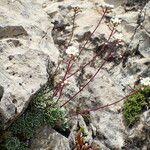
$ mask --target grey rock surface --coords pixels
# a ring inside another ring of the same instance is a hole
[[[70,146],[69,145],[69,140],[65,137],[54,130],[49,126],[45,126],[41,128],[42,129],[37,130],[37,135],[35,135],[35,137],[32,143],[32,145],[31,149],[34,150],[71,150]]]
[[[0,58],[1,65],[0,70],[0,83],[3,87],[3,91],[0,103],[0,112],[3,117],[4,121],[0,123],[2,127],[4,123],[5,128],[11,122],[26,109],[33,95],[45,84],[46,84],[48,78],[48,74],[47,72],[49,59],[48,55],[47,55],[40,51],[33,50],[29,50],[23,54],[13,54],[12,51],[6,55],[6,51],[9,49],[4,49],[5,53],[1,53]]]
[[[0,0],[0,84],[3,88],[3,92],[1,88],[0,89],[0,125],[3,129],[7,127],[14,120],[20,115],[22,114],[27,107],[32,97],[48,80],[48,76],[47,69],[51,72],[52,68],[52,61],[57,62],[58,57],[59,53],[57,49],[53,43],[53,38],[52,40],[51,33],[52,25],[50,24],[50,20],[45,12],[44,12],[41,4],[43,1],[34,2],[28,1],[22,1],[16,0],[14,1]]]

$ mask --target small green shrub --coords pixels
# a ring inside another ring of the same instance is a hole
[[[55,102],[50,98],[49,93],[42,91],[38,93],[33,100],[30,107],[31,107],[28,111],[21,116],[17,121],[12,124],[11,128],[10,128],[14,135],[20,135],[24,137],[22,138],[28,139],[32,138],[36,129],[42,125],[48,123],[46,124],[50,124],[53,127],[59,125],[61,128],[61,125],[64,129],[65,119],[65,117],[66,113],[64,109],[56,106],[54,108],[48,107],[46,106],[51,105]]]
[[[63,128],[67,127],[65,120],[66,114],[66,110],[63,108],[58,107],[60,106],[55,105],[55,101],[51,98],[50,94],[46,92],[42,93],[38,93],[34,99],[32,103],[32,108],[35,112],[35,110],[39,112],[40,111],[42,113],[44,120],[46,123],[51,125],[52,127],[59,126]],[[47,107],[48,106],[50,107]]]
[[[148,100],[150,97],[150,86],[146,86],[148,87],[143,87],[145,88],[141,89],[141,94],[143,94]]]
[[[128,98],[124,103],[123,110],[123,114],[125,121],[126,122],[128,126],[132,126],[139,117],[139,116],[144,108],[149,107],[149,103],[150,91],[150,87],[143,87],[145,88],[141,88],[139,92],[140,93],[137,93],[129,97]]]
[[[45,116],[47,123],[51,124],[51,126],[54,126],[52,127],[57,126],[62,126],[62,128],[65,123],[65,119],[66,113],[65,109],[61,108],[53,108],[45,110]]]

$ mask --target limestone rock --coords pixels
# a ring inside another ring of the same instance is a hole
[[[127,133],[126,131],[126,136],[123,149],[127,150],[128,149],[140,149],[145,150],[150,149],[150,144],[149,146],[150,140],[150,125],[149,121],[150,115],[149,113],[150,111],[148,110],[146,111],[141,115],[140,120],[134,127],[135,128],[129,129],[128,129]]]
[[[0,102],[2,97],[3,97],[4,89],[1,85],[0,88]]]
[[[0,59],[1,64],[0,69],[0,83],[3,87],[3,92],[1,89],[2,97],[0,103],[0,112],[3,117],[3,122],[0,120],[1,127],[3,127],[2,123],[5,127],[21,113],[27,108],[29,102],[32,97],[40,88],[42,86],[47,82],[48,77],[47,68],[48,70],[49,56],[40,51],[33,50],[29,50],[23,54],[5,55],[6,54],[1,52]],[[6,52],[7,49],[5,49],[5,53]],[[13,54],[12,51],[11,54]]]
[[[57,63],[59,53],[53,42],[51,35],[52,25],[48,16],[43,9],[42,6],[43,1],[33,2],[29,0],[25,1],[19,0],[9,1],[11,0],[1,0],[0,11],[0,86],[4,87],[0,89],[0,128],[5,128],[18,116],[26,109],[33,95],[47,82],[48,78],[48,68],[51,73],[53,67],[52,65],[52,61]]]
[[[137,16],[135,25],[133,29],[131,38],[130,45],[131,49],[136,49],[136,47],[143,56],[144,57],[149,58],[150,56],[150,33],[149,29],[150,23],[150,15],[149,11],[150,7],[150,2],[148,2],[141,12],[139,12]],[[128,24],[131,25],[131,24],[132,23]]]
[[[57,132],[54,130],[50,128],[52,127],[46,126],[38,130],[32,142],[32,144],[31,149],[34,150],[71,150],[70,146],[69,145],[69,141],[68,139]]]
[[[58,50],[53,43],[53,40],[51,36],[51,31],[53,27],[54,26],[50,23],[51,21],[49,17],[45,12],[42,7],[42,4],[45,2],[42,0],[36,1],[33,2],[29,0],[24,1],[20,0],[11,1],[9,0],[1,0],[0,11],[0,37],[1,41],[9,40],[13,38],[13,40],[19,39],[20,43],[21,43],[28,49],[36,49],[44,52],[49,55],[52,60],[56,62],[59,54]]]

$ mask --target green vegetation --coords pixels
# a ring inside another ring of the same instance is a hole
[[[124,103],[123,109],[123,113],[125,121],[128,126],[132,126],[135,122],[135,121],[139,119],[139,116],[144,109],[148,107],[150,107],[149,101],[150,93],[150,87],[145,87],[140,89],[139,93],[135,93],[135,94],[129,97],[128,98]]]
[[[28,142],[25,141],[28,141],[32,139],[34,135],[36,130],[41,126],[45,124],[48,124],[52,126],[53,127],[62,128],[63,130],[67,129],[67,125],[65,121],[66,112],[64,108],[59,108],[58,106],[54,106],[54,102],[50,96],[50,92],[46,89],[42,89],[34,98],[27,111],[12,124],[8,130],[9,134],[10,135],[2,139],[0,137],[0,149],[3,150],[27,150],[29,146],[29,145],[24,144]]]
[[[43,114],[39,112],[35,111],[37,112],[29,112],[31,111],[27,112],[27,113],[22,115],[16,122],[14,122],[10,128],[10,129],[14,135],[18,135],[24,137],[22,138],[28,139],[32,138],[34,134],[34,131],[44,123]]]
[[[8,150],[26,150],[27,148],[24,143],[21,143],[19,139],[16,137],[10,137],[6,140],[5,144],[5,148]]]

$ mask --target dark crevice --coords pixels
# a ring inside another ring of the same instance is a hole
[[[4,93],[4,89],[1,85],[0,88],[0,102],[2,98]]]
[[[13,38],[20,36],[28,36],[28,34],[26,30],[21,26],[11,26],[1,27],[0,25],[0,39]]]

